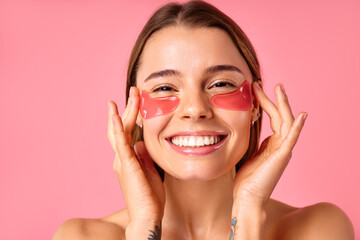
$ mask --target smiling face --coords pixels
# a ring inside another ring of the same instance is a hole
[[[176,108],[168,113],[144,119],[139,113],[137,123],[142,124],[145,144],[154,161],[167,173],[179,179],[196,180],[207,180],[216,178],[231,170],[246,152],[249,142],[251,120],[255,120],[257,111],[251,102],[251,107],[246,110],[236,110],[216,107],[210,100],[214,97],[234,92],[247,81],[251,84],[252,80],[250,69],[227,33],[219,28],[192,28],[181,26],[163,28],[153,34],[147,42],[143,50],[140,60],[140,65],[136,78],[136,84],[140,91],[145,90],[152,100],[176,96],[179,100]]]

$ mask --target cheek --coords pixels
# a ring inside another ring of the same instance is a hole
[[[168,124],[170,119],[169,118],[170,115],[163,115],[165,116],[160,116],[156,118],[146,119],[144,119],[143,124],[143,131],[144,139],[147,140],[154,141],[154,138],[158,138],[161,133],[165,128]]]
[[[161,151],[163,151],[158,148],[162,148],[163,141],[161,141],[162,134],[161,134],[167,126],[171,117],[171,115],[163,115],[165,116],[160,116],[155,118],[145,119],[143,121],[143,134],[144,142],[148,151],[153,159],[156,160],[156,155]]]
[[[223,122],[227,125],[231,132],[229,136],[229,149],[228,151],[229,155],[229,159],[234,159],[235,162],[238,162],[242,158],[246,151],[248,147],[250,138],[251,118],[251,111],[233,111],[219,110],[219,114],[221,114]]]
[[[232,129],[234,135],[237,135],[241,137],[245,137],[249,135],[250,131],[251,119],[251,111],[233,111],[219,110],[219,114],[221,112],[224,123],[231,129]]]
[[[211,98],[211,102],[215,107],[228,110],[246,111],[250,109],[252,104],[252,100],[251,89],[250,83],[248,81],[244,81],[244,82],[236,91],[228,93],[215,95]]]

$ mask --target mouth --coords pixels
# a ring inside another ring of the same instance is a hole
[[[227,134],[220,133],[212,131],[198,131],[194,132],[183,132],[166,138],[167,141],[173,149],[179,153],[190,156],[204,155],[209,154],[215,151],[221,147],[224,143],[227,137]]]
[[[173,144],[179,147],[199,147],[210,146],[215,145],[221,141],[227,136],[225,135],[213,135],[209,136],[180,136],[170,137],[169,141]]]

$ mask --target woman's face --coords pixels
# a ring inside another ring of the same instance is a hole
[[[252,103],[248,110],[232,110],[216,107],[211,102],[211,98],[215,95],[233,92],[245,81],[252,82],[252,75],[245,61],[230,38],[225,31],[215,28],[192,28],[180,26],[163,29],[153,34],[144,47],[140,61],[140,66],[136,76],[138,89],[147,91],[152,99],[163,97],[176,96],[180,100],[175,110],[165,114],[145,119],[139,113],[137,123],[143,126],[145,145],[152,158],[165,172],[179,179],[194,180],[209,180],[220,176],[231,170],[246,152],[249,142],[251,120],[257,115]],[[197,143],[199,147],[179,146],[180,142],[190,141]],[[172,70],[161,74],[152,74],[165,70]],[[219,65],[225,65],[233,67],[213,67]],[[214,141],[216,145],[207,145]]]

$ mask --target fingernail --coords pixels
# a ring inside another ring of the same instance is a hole
[[[302,120],[305,121],[307,119],[308,113],[304,113],[302,117]]]
[[[107,102],[108,106],[108,109],[110,109],[110,101]]]
[[[254,82],[254,84],[255,88],[260,89],[261,89],[259,84],[256,82]]]
[[[280,87],[283,93],[286,93],[285,90],[284,86],[282,85],[284,84],[280,84]]]

